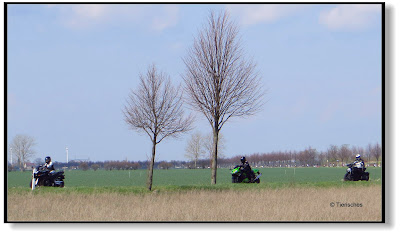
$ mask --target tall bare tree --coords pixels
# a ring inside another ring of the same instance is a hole
[[[156,66],[152,65],[148,69],[145,75],[140,74],[140,83],[137,89],[131,92],[123,111],[125,122],[129,125],[132,130],[143,132],[148,135],[152,142],[152,150],[148,175],[147,187],[151,191],[153,179],[153,173],[156,151],[156,145],[161,142],[164,138],[171,137],[178,137],[180,133],[184,133],[191,129],[191,124],[194,119],[190,116],[185,117],[183,107],[182,92],[179,87],[175,88],[172,84],[169,77],[165,74],[157,71]]]
[[[207,23],[198,33],[194,40],[193,47],[188,50],[187,56],[183,58],[186,67],[186,71],[183,77],[185,84],[185,89],[188,96],[188,100],[190,105],[206,117],[213,131],[213,144],[214,150],[212,160],[212,166],[211,183],[216,185],[218,146],[218,136],[221,129],[228,120],[233,117],[240,117],[253,115],[261,109],[264,92],[258,75],[255,71],[256,65],[249,59],[245,57],[242,48],[238,35],[239,30],[237,24],[230,20],[228,13],[226,11],[217,15],[213,12],[210,13]]]
[[[24,171],[25,167],[25,164],[28,160],[30,158],[35,154],[35,150],[32,148],[36,145],[35,138],[28,135],[21,134],[17,134],[14,138],[11,143],[10,147],[12,148],[13,154],[14,155],[16,156],[17,160],[19,166],[21,171]]]
[[[194,161],[194,166],[196,169],[197,165],[197,161],[202,157],[203,157],[205,152],[204,147],[204,139],[201,133],[199,132],[195,132],[197,133],[192,134],[190,139],[188,142],[186,149],[185,157],[190,159],[190,160]]]

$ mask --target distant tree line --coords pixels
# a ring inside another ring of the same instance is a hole
[[[111,171],[112,170],[126,170],[149,169],[149,161],[69,161],[68,163],[64,162],[59,162],[55,161],[54,164],[56,169],[70,169],[85,170],[83,171],[89,170],[93,170],[95,171],[99,169],[107,170]],[[188,162],[184,161],[178,161],[172,160],[174,161],[165,161],[155,162],[153,165],[159,169],[182,168],[188,168]]]
[[[317,149],[310,147],[300,151],[284,151],[264,153],[257,153],[245,156],[252,166],[277,167],[299,167],[322,166],[343,166],[348,163],[354,161],[356,154],[360,154],[365,163],[373,165],[374,164],[378,165],[382,155],[382,150],[381,145],[377,143],[378,144],[370,144],[366,147],[354,146],[351,147],[347,144],[340,146],[334,145],[330,145],[326,151],[317,151]],[[239,160],[241,156],[236,156],[231,158],[221,160],[221,165],[225,166],[225,167],[230,165],[235,161]]]
[[[231,168],[240,163],[240,156],[246,156],[251,166],[258,167],[303,167],[326,166],[332,167],[343,166],[347,163],[352,162],[355,158],[356,154],[360,154],[367,165],[379,165],[381,160],[382,152],[381,144],[370,144],[365,147],[345,145],[338,146],[334,145],[330,145],[325,151],[319,151],[311,147],[306,148],[300,151],[283,151],[263,153],[257,153],[245,155],[240,155],[228,158],[218,158],[218,168]],[[149,161],[99,161],[95,162],[91,161],[70,161],[69,163],[55,162],[55,166],[58,170],[63,168],[85,170],[96,170],[100,169],[107,170],[126,170],[149,169]],[[212,160],[208,157],[203,159],[187,161],[176,160],[168,161],[156,161],[153,166],[158,169],[179,169],[210,168]]]

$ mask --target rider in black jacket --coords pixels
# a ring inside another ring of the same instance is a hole
[[[253,173],[249,164],[245,157],[243,155],[240,160],[242,164],[240,166],[241,168],[240,169],[245,173],[247,178],[251,179],[253,177]]]
[[[44,163],[43,168],[51,172],[53,172],[55,170],[54,165],[51,160],[51,157],[47,156],[46,158],[45,156],[45,165]]]
[[[362,167],[362,171],[365,171],[366,167],[365,169],[365,164],[363,158],[362,160],[360,154],[357,154],[356,157],[355,162],[354,160],[353,165],[356,165],[356,163],[360,163],[361,167]]]

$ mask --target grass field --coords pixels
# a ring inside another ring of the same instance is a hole
[[[265,168],[260,170],[263,174],[261,180],[261,184],[232,184],[229,169],[219,169],[217,185],[210,185],[210,169],[188,170],[155,170],[152,193],[146,190],[146,170],[124,171],[107,171],[103,170],[93,171],[66,171],[66,188],[39,188],[32,192],[29,188],[30,172],[8,172],[7,221],[172,221],[381,221],[382,204],[381,168],[369,168],[371,181],[347,182],[342,181],[346,168],[275,168]]]
[[[333,185],[342,184],[342,180],[347,168],[259,168],[262,174],[261,183],[270,185],[270,186],[290,184],[319,185]],[[112,171],[100,170],[95,171],[91,170],[85,171],[75,170],[65,171],[65,187],[90,187],[133,186],[146,186],[147,170],[141,170],[121,171],[116,170]],[[209,185],[211,173],[209,169],[173,169],[169,170],[155,170],[154,174],[153,183],[153,188],[169,186],[194,186]],[[17,187],[29,187],[31,172],[10,172],[8,175],[8,188]],[[230,169],[218,169],[217,178],[217,183],[223,185],[231,183]],[[381,182],[381,168],[368,168],[367,170],[370,174],[371,182]]]

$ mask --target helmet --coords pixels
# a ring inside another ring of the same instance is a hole
[[[51,162],[51,157],[47,156],[46,158],[45,156],[45,163],[47,163]]]
[[[243,157],[241,157],[240,161],[243,163],[247,162],[246,161],[246,159],[243,155]]]
[[[360,154],[357,154],[356,157],[357,161],[358,160],[361,158]]]

